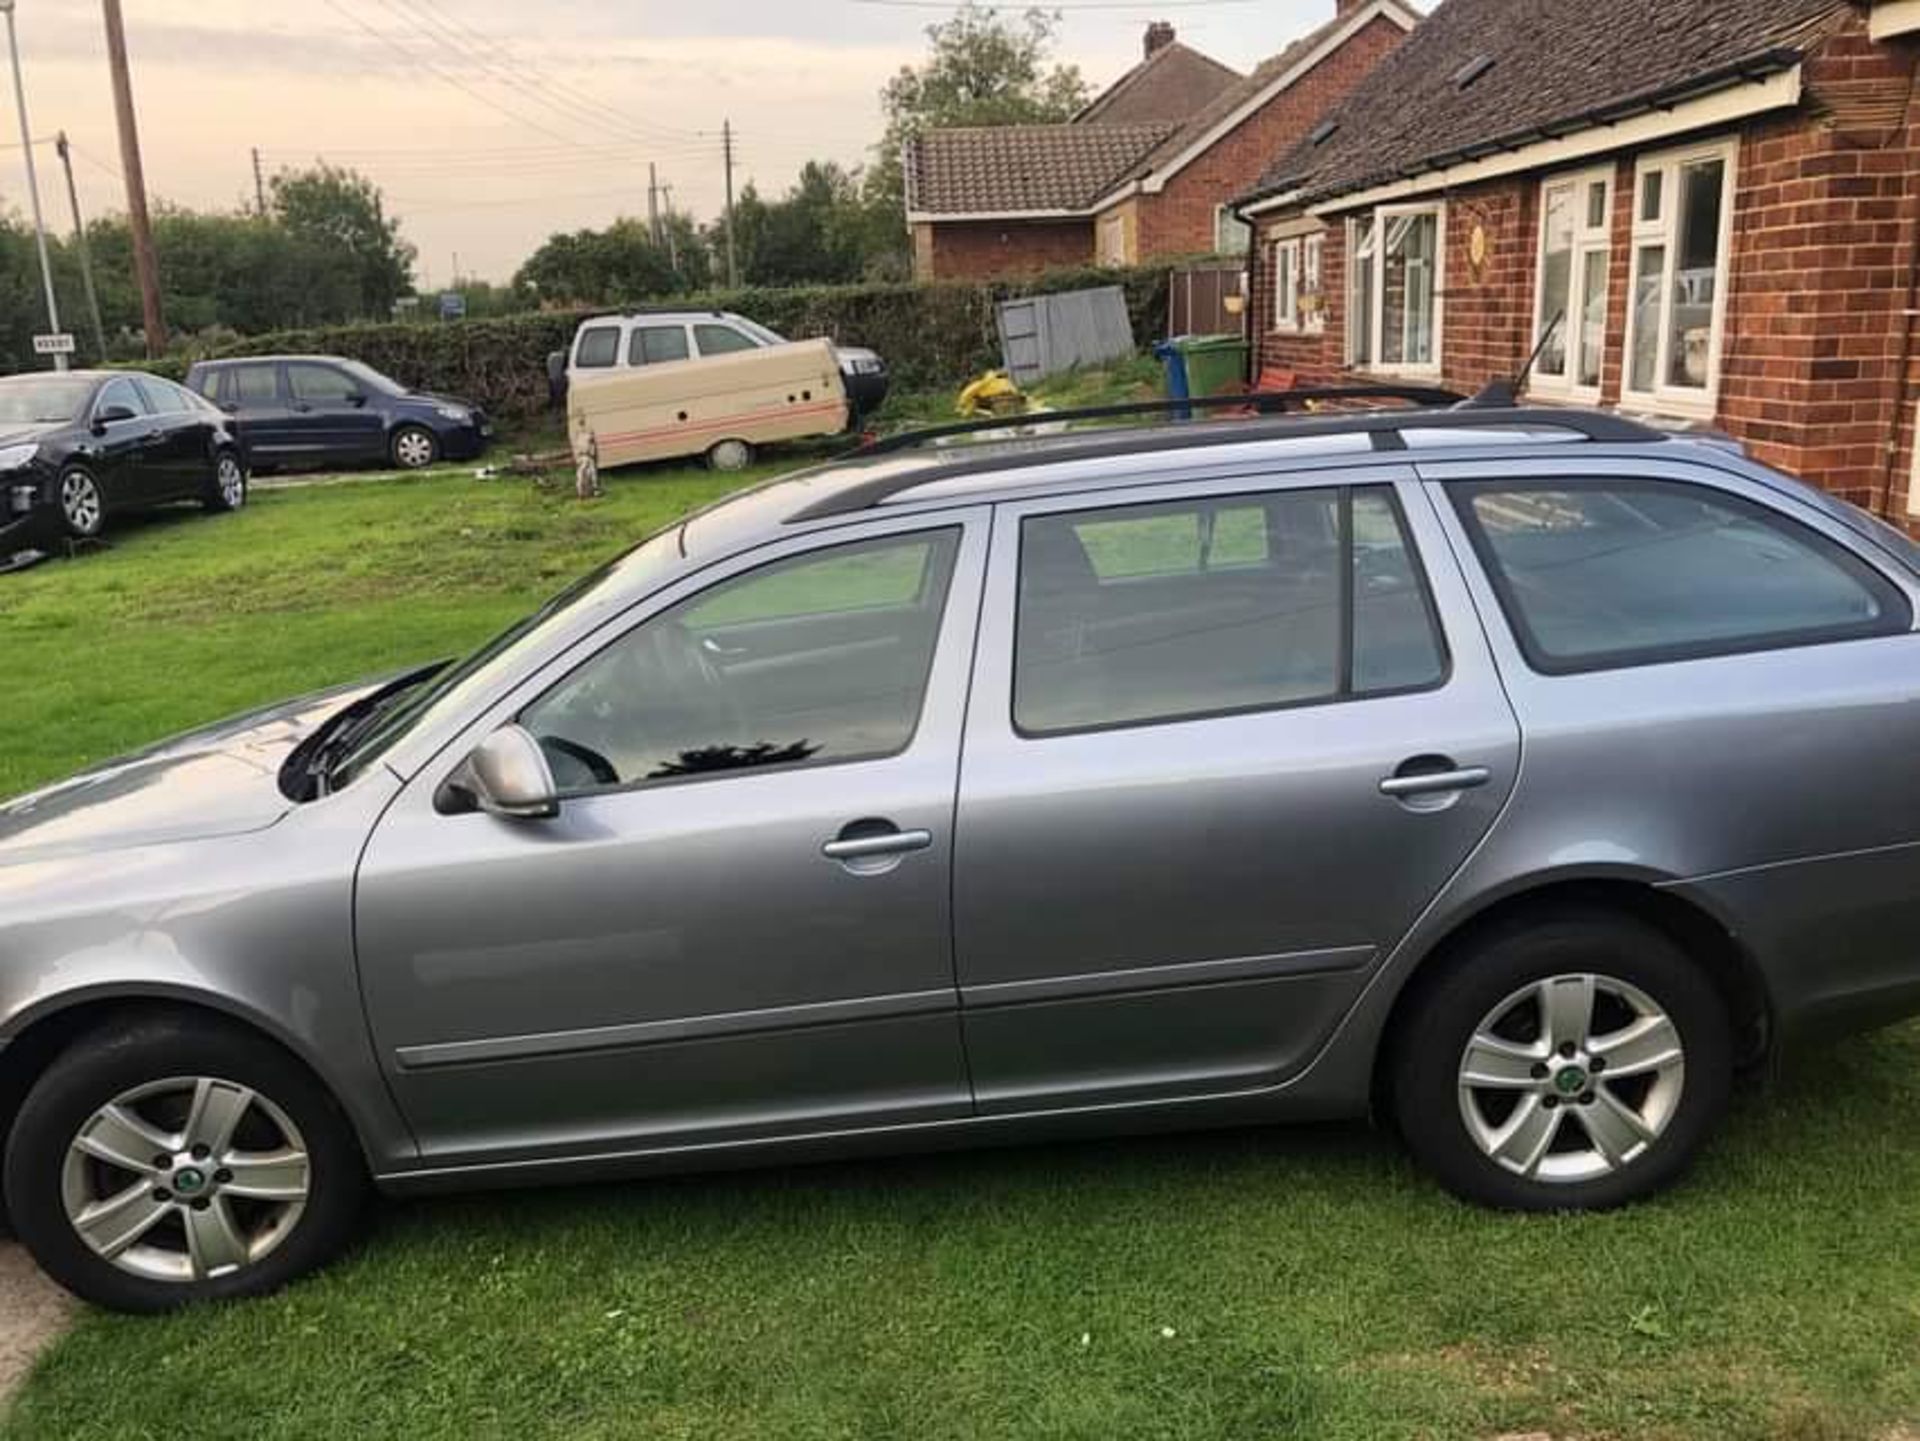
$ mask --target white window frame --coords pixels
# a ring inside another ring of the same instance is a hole
[[[1322,335],[1325,329],[1326,303],[1324,280],[1325,232],[1314,232],[1275,241],[1270,245],[1274,290],[1274,330],[1305,335]],[[1306,300],[1309,295],[1316,297],[1316,304],[1310,307]]]
[[[1591,385],[1581,385],[1578,376],[1582,337],[1581,322],[1586,310],[1585,280],[1587,259],[1597,253],[1606,257],[1606,286],[1612,288],[1612,234],[1616,192],[1616,169],[1610,165],[1547,177],[1540,185],[1540,216],[1535,259],[1536,278],[1532,348],[1537,348],[1544,338],[1544,328],[1550,318],[1546,312],[1546,268],[1550,193],[1563,189],[1571,190],[1574,200],[1574,221],[1567,303],[1562,332],[1566,365],[1564,375],[1550,375],[1535,367],[1529,378],[1529,391],[1564,398],[1596,402],[1601,398],[1606,360],[1606,336],[1604,325],[1601,340],[1601,378]],[[1602,224],[1596,228],[1588,223],[1586,202],[1592,185],[1605,186],[1605,205]]]
[[[1347,286],[1349,324],[1348,367],[1368,372],[1416,378],[1432,378],[1441,375],[1444,363],[1444,311],[1447,233],[1447,207],[1444,201],[1438,200],[1377,207],[1368,218],[1349,221],[1349,256]],[[1432,296],[1432,358],[1431,362],[1384,362],[1385,320],[1386,242],[1392,221],[1431,215],[1435,222],[1435,248]],[[1359,255],[1360,237],[1371,231],[1373,236],[1370,315],[1360,316],[1354,303],[1355,257]],[[1370,325],[1371,359],[1363,365],[1354,360],[1352,350],[1353,327],[1362,323]]]
[[[1274,328],[1279,331],[1298,331],[1300,327],[1299,301],[1301,286],[1302,240],[1298,238],[1275,241],[1272,246],[1272,257],[1275,299]]]
[[[1298,284],[1301,299],[1310,294],[1317,297],[1316,305],[1310,313],[1300,303],[1300,329],[1304,334],[1319,335],[1324,333],[1327,313],[1325,277],[1325,233],[1316,233],[1303,238]]]
[[[1726,318],[1732,283],[1732,251],[1735,203],[1738,191],[1740,144],[1736,135],[1642,157],[1635,166],[1624,349],[1622,353],[1622,400],[1623,406],[1710,419],[1717,411],[1726,332]],[[1724,161],[1716,292],[1711,322],[1706,389],[1700,390],[1670,385],[1674,283],[1678,265],[1682,202],[1680,174],[1687,165],[1712,160]],[[1658,323],[1660,333],[1656,347],[1654,384],[1652,390],[1635,389],[1633,370],[1643,247],[1656,244],[1664,247],[1666,256]],[[1642,218],[1645,177],[1656,170],[1662,174],[1662,213],[1656,221]]]

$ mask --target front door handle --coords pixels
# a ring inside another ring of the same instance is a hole
[[[1489,782],[1491,775],[1489,768],[1476,766],[1447,770],[1395,775],[1383,779],[1379,784],[1380,793],[1393,799],[1453,793],[1481,787]]]
[[[822,847],[822,855],[835,860],[860,860],[904,854],[930,848],[933,840],[931,832],[926,830],[896,831],[862,835],[830,841]]]

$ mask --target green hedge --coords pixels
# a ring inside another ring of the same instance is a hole
[[[737,311],[794,339],[822,336],[873,348],[889,362],[897,389],[914,390],[954,385],[1000,362],[994,304],[1003,298],[1113,284],[1125,288],[1137,342],[1144,346],[1164,336],[1169,273],[1164,269],[1063,271],[1019,283],[898,285],[742,290],[686,298],[685,305]],[[468,398],[504,419],[525,419],[547,407],[546,356],[569,345],[584,310],[442,323],[409,322],[336,327],[261,335],[208,352],[208,358],[271,354],[336,354],[356,358],[412,387]],[[179,379],[186,362],[170,356],[147,367]]]

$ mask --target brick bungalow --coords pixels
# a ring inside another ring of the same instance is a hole
[[[1519,371],[1538,344],[1531,398],[1716,423],[1767,459],[1895,520],[1920,519],[1913,437],[1920,362],[1915,333],[1920,224],[1920,0],[1447,0],[1303,140],[1276,160],[1238,208],[1256,227],[1252,293],[1258,364],[1309,380],[1390,376],[1440,381],[1462,391]]]
[[[1243,77],[1181,44],[1166,23],[1149,27],[1143,62],[1066,124],[935,130],[910,141],[903,161],[917,277],[924,279],[980,279],[1025,274],[1067,265],[1136,263],[1183,256],[1244,252],[1248,235],[1227,202],[1254,182],[1274,155],[1291,146],[1408,34],[1419,18],[1402,0],[1338,0],[1335,18]]]

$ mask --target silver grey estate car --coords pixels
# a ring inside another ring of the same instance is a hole
[[[97,1304],[141,1312],[267,1290],[319,1264],[350,1237],[369,1188],[402,1194],[1103,1132],[1382,1114],[1443,1186],[1478,1203],[1530,1211],[1617,1206],[1673,1182],[1721,1120],[1734,1080],[1791,1043],[1920,1012],[1920,552],[1896,531],[1707,437],[1670,435],[1603,413],[1483,408],[1258,418],[882,447],[736,496],[643,542],[465,660],[295,701],[170,741],[0,807],[0,1129],[10,1223],[52,1277]]]

